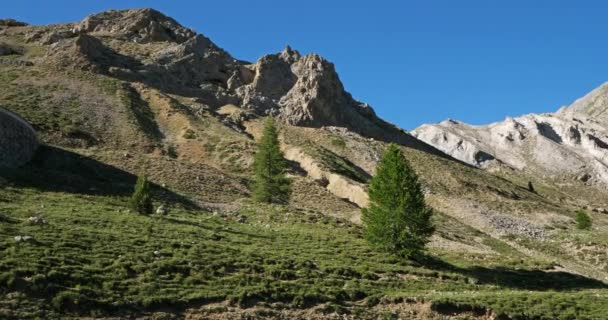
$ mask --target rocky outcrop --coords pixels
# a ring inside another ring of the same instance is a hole
[[[386,141],[390,141],[432,152],[436,150],[419,141],[395,126],[386,122],[379,118],[368,104],[357,101],[345,90],[333,64],[317,54],[302,55],[288,46],[282,52],[265,56],[253,65],[247,67],[254,71],[253,81],[234,90],[239,97],[243,108],[253,110],[261,114],[275,115],[290,125],[313,127],[334,126],[347,128],[364,136]]]
[[[168,93],[195,98],[200,103],[214,110],[228,104],[232,104],[261,115],[273,115],[291,125],[313,127],[334,126],[343,127],[369,138],[394,142],[438,154],[435,149],[421,142],[397,127],[380,119],[368,104],[357,101],[345,90],[333,64],[317,54],[302,55],[289,47],[279,53],[264,56],[253,64],[238,60],[216,45],[208,38],[182,26],[175,21],[152,9],[109,11],[89,16],[79,23],[29,28],[25,36],[28,41],[48,46],[47,54],[42,62],[61,68],[86,70],[104,74],[129,82],[140,82]]]
[[[108,73],[111,68],[126,69],[133,69],[140,65],[138,61],[132,58],[120,54],[103,44],[101,40],[93,36],[84,34],[77,37],[57,42],[50,46],[46,54],[47,62],[51,62],[55,66],[67,68],[74,68],[102,73]]]
[[[192,30],[182,26],[174,20],[153,9],[145,8],[147,9],[119,10],[112,10],[87,16],[84,20],[74,26],[73,32],[78,34],[85,33],[89,33],[99,35],[109,35],[124,40],[140,43],[144,43],[160,41],[168,41],[182,43],[195,36],[197,34]]]
[[[453,120],[447,120],[438,124],[424,125],[413,131],[414,136],[434,146],[453,157],[475,166],[484,167],[500,162],[517,169],[543,173],[556,177],[565,176],[591,183],[598,182],[608,184],[608,123],[606,119],[608,107],[608,85],[604,85],[569,106],[562,108],[557,113],[539,114],[530,114],[483,126],[473,126]]]
[[[205,85],[217,86],[217,90],[221,90],[228,87],[228,80],[233,76],[238,77],[239,81],[244,82],[245,74],[241,75],[242,69],[240,63],[206,37],[202,35],[197,35],[180,44],[175,44],[155,54],[153,58],[157,66],[156,71],[172,76],[177,81],[176,85],[188,87],[196,87],[200,88]]]
[[[283,145],[282,147],[286,159],[296,162],[306,171],[307,175],[313,179],[323,183],[328,191],[340,198],[345,199],[353,203],[362,208],[367,207],[369,203],[369,199],[365,185],[354,181],[344,176],[325,169],[317,160],[310,156],[302,149],[293,146]]]
[[[14,168],[22,165],[31,160],[38,146],[35,130],[24,120],[17,115],[0,107],[0,167],[5,168]]]

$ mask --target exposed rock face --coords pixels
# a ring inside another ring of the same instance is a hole
[[[240,80],[240,66],[237,60],[233,58],[223,50],[215,45],[212,41],[202,35],[197,35],[182,43],[173,45],[155,55],[154,59],[160,69],[166,73],[175,77],[179,85],[190,87],[199,87],[205,83],[224,88],[228,87],[228,80],[236,73]]]
[[[590,121],[600,123],[605,127],[608,125],[608,82],[606,82],[585,96],[577,100],[569,106],[561,108],[557,113],[565,116],[580,117],[586,118]]]
[[[132,10],[112,10],[88,16],[74,27],[73,31],[76,33],[92,33],[102,35],[111,35],[126,40],[141,43],[160,41],[184,42],[196,34],[193,30],[185,28],[174,20],[153,9],[136,9]]]
[[[31,160],[38,146],[38,144],[35,131],[27,122],[17,115],[0,107],[0,167],[8,168],[12,168],[20,166]]]
[[[225,105],[232,104],[261,115],[273,115],[292,125],[313,127],[334,126],[343,127],[369,138],[395,142],[427,151],[438,153],[435,149],[421,142],[397,127],[378,118],[369,105],[355,100],[344,88],[333,64],[316,54],[303,55],[288,47],[280,53],[263,56],[255,65],[237,60],[206,37],[182,26],[174,20],[152,9],[109,11],[89,16],[79,23],[30,28],[24,35],[28,41],[48,46],[47,53],[43,62],[62,68],[87,70],[111,76],[128,82],[140,82],[166,92],[194,98],[200,103],[215,110]]]
[[[539,171],[554,176],[566,175],[573,178],[582,177],[578,180],[586,182],[602,182],[608,184],[608,97],[608,85],[605,84],[571,105],[551,114],[530,114],[483,126],[473,126],[448,119],[438,124],[424,125],[412,131],[415,136],[454,157],[475,166],[485,167],[497,161],[502,162],[516,169]]]
[[[281,52],[262,57],[256,64],[249,66],[255,74],[253,81],[249,84],[239,87],[235,90],[242,102],[241,107],[250,109],[262,114],[269,114],[277,116],[285,122],[292,125],[313,127],[334,126],[343,127],[368,137],[397,142],[403,144],[428,150],[427,146],[396,127],[378,118],[372,108],[367,104],[355,100],[344,88],[332,63],[315,54],[301,56],[299,52],[287,47]]]
[[[48,61],[52,61],[54,65],[67,68],[75,68],[103,73],[107,73],[111,67],[116,68],[125,68],[129,69],[138,66],[139,62],[129,57],[121,55],[110,48],[106,47],[97,37],[84,34],[75,38],[69,39],[55,43],[49,47],[46,56]]]

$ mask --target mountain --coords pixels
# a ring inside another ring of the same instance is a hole
[[[530,114],[483,126],[473,126],[453,120],[447,120],[438,124],[424,125],[414,130],[413,135],[452,156],[474,166],[485,167],[505,166],[527,172],[531,175],[551,177],[557,181],[567,181],[577,180],[590,184],[608,186],[608,84],[604,84],[584,97],[554,113],[540,114]]]
[[[598,165],[604,162],[603,90],[553,115],[527,116],[481,129],[454,122],[431,127],[455,145],[428,140],[419,128],[410,134],[378,117],[368,104],[353,99],[340,80],[336,66],[317,54],[302,54],[290,47],[252,63],[235,58],[208,38],[153,9],[110,10],[91,15],[78,22],[37,27],[10,19],[0,20],[0,152],[0,189],[0,319],[62,318],[221,319],[244,318],[299,319],[374,318],[454,319],[601,318],[607,313],[608,199]],[[428,256],[420,260],[402,260],[374,250],[362,239],[361,209],[368,205],[367,185],[388,142],[398,143],[420,178],[427,202],[433,209],[437,231],[428,246]],[[276,116],[293,191],[288,205],[264,205],[249,201],[257,141],[266,115]],[[144,216],[128,211],[128,201],[137,176],[143,172],[151,179],[154,205],[169,213]],[[578,210],[586,210],[592,219],[592,230],[578,230],[574,219]]]

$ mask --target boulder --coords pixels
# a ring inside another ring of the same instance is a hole
[[[33,241],[33,237],[32,236],[24,235],[19,235],[14,237],[14,241],[18,243],[22,242],[26,242]]]
[[[162,215],[167,215],[169,212],[168,208],[164,205],[160,205],[157,209],[156,212],[157,214]]]
[[[48,223],[47,220],[42,217],[38,216],[33,216],[28,218],[28,223],[32,225],[45,225]]]
[[[0,107],[0,167],[11,168],[19,167],[31,160],[38,147],[38,142],[35,131],[29,123],[16,114]]]

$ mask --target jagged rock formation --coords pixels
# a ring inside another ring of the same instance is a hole
[[[192,30],[182,26],[174,20],[153,9],[145,8],[146,9],[124,10],[112,10],[87,16],[84,20],[74,26],[73,32],[78,34],[83,33],[89,33],[100,36],[107,35],[129,41],[140,43],[145,43],[157,41],[169,41],[181,43],[195,36],[196,33]]]
[[[595,182],[608,183],[608,84],[604,84],[581,99],[555,113],[543,114],[530,114],[483,126],[473,126],[453,120],[447,120],[438,124],[424,125],[412,131],[415,136],[454,157],[475,166],[485,167],[497,162],[501,162],[516,169],[545,173],[555,177],[564,176],[591,183]]]
[[[104,74],[129,82],[140,82],[166,92],[192,97],[209,108],[215,110],[229,104],[263,115],[273,115],[292,125],[312,127],[334,126],[347,128],[364,136],[387,141],[392,141],[430,152],[438,153],[435,149],[419,141],[395,126],[380,119],[369,105],[355,100],[344,88],[332,63],[316,54],[303,55],[288,47],[280,53],[266,55],[253,64],[236,59],[204,36],[182,26],[174,20],[152,9],[116,10],[90,15],[80,22],[42,27],[24,27],[23,35],[27,42],[46,46],[47,51],[41,62],[62,69],[77,69]]]
[[[38,144],[35,131],[27,122],[17,115],[0,107],[0,167],[5,168],[12,168],[20,166],[31,160],[38,146]]]
[[[75,68],[107,74],[111,68],[118,69],[133,68],[140,64],[135,60],[129,57],[121,55],[103,44],[98,38],[84,34],[74,38],[64,39],[55,43],[49,47],[46,55],[47,61],[51,61],[54,65],[63,68]]]

